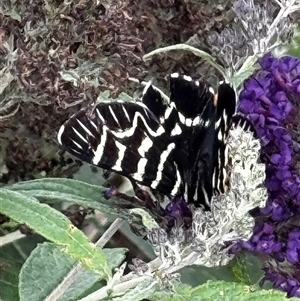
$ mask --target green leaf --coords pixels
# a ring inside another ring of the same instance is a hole
[[[116,99],[114,99],[110,96],[110,92],[109,90],[105,90],[99,94],[97,98],[96,103],[101,103],[102,101],[106,101],[111,100],[109,101],[113,101]],[[134,100],[134,98],[127,94],[128,93],[122,92],[117,96],[117,100],[118,99],[128,102],[133,102]]]
[[[35,301],[44,300],[61,282],[74,266],[76,261],[65,254],[56,245],[49,243],[45,243],[40,245],[33,251],[21,270],[20,279],[20,300],[26,300]],[[104,280],[100,275],[88,270],[84,270],[74,281],[65,292],[58,300],[64,301],[71,300],[78,300],[90,293],[92,291],[101,288],[105,283],[100,280]],[[126,249],[121,248],[119,249],[103,249],[104,252],[109,262],[113,268],[119,266],[125,257]]]
[[[262,269],[262,263],[258,257],[251,254],[247,252],[242,252],[237,256],[230,262],[229,266],[233,273],[235,277],[235,281],[248,285],[259,284],[260,280],[264,277],[264,273]]]
[[[121,213],[117,208],[113,207],[107,199],[105,199],[103,195],[106,189],[97,185],[92,185],[78,180],[59,178],[46,178],[37,180],[20,182],[6,188],[10,190],[17,191],[25,195],[37,198],[39,200],[53,203],[58,202],[69,202],[98,210],[109,215],[115,215],[126,219],[130,216],[123,210]]]
[[[293,56],[300,57],[300,27],[299,24],[295,30],[293,40],[291,44],[287,46],[288,54]]]
[[[249,56],[239,70],[234,74],[230,80],[230,82],[235,88],[239,88],[242,83],[252,75],[253,75],[256,69],[260,67],[257,64],[257,56],[253,55],[254,56]]]
[[[46,244],[39,245],[31,254],[21,269],[19,287],[20,301],[24,300],[44,300],[63,279],[66,274],[72,267],[76,261],[63,252],[53,244],[45,243]]]
[[[154,229],[160,228],[159,227],[159,226],[152,216],[145,210],[140,208],[129,209],[130,214],[133,215],[139,216],[142,220],[142,222],[146,229],[150,231]]]
[[[18,12],[16,12],[13,8],[11,12],[10,11],[10,16],[11,18],[16,20],[20,22],[21,22],[21,17]]]
[[[27,236],[17,240],[12,243],[1,246],[0,251],[0,271],[1,275],[0,280],[0,289],[1,293],[0,296],[2,301],[19,301],[18,287],[19,279],[19,274],[22,266],[27,258],[38,243],[43,241],[41,236],[37,235],[31,235],[29,239]]]
[[[211,56],[211,55],[204,51],[196,48],[187,44],[177,44],[175,45],[169,46],[157,49],[143,56],[143,58],[145,61],[150,59],[152,56],[164,53],[175,50],[178,51],[188,51],[192,53],[196,56],[200,57],[206,61],[212,66],[220,72],[225,79],[227,79],[225,69],[215,61],[217,60]]]
[[[83,162],[83,163],[80,167],[72,177],[72,179],[79,181],[82,181],[89,184],[103,187],[103,185],[106,181],[100,168],[98,170],[98,167],[95,173],[94,169],[93,171],[90,164],[86,163]]]
[[[20,223],[24,223],[44,237],[62,247],[63,251],[75,258],[79,260],[93,271],[99,273],[105,277],[110,277],[111,273],[110,268],[102,251],[94,246],[82,232],[73,226],[66,216],[45,204],[39,203],[37,199],[32,197],[26,196],[18,192],[5,189],[0,189],[0,211],[4,214]]]
[[[118,99],[120,99],[127,102],[134,102],[134,98],[127,94],[128,93],[122,92],[118,95]]]
[[[182,301],[186,300],[193,301],[212,301],[210,300],[219,301],[255,301],[259,300],[270,301],[283,301],[287,299],[284,293],[277,290],[264,290],[259,288],[255,286],[248,286],[232,282],[218,281],[209,281],[204,284],[197,287],[193,288],[187,285],[179,284],[173,286],[174,290],[162,291],[157,292],[152,296],[147,298],[153,301]],[[288,300],[296,300],[296,298]]]
[[[155,283],[153,279],[149,279],[144,281],[133,288],[126,291],[126,293],[121,296],[116,296],[111,298],[110,300],[117,301],[129,301],[150,300],[150,297],[154,294],[157,289],[156,283]]]
[[[109,100],[111,99],[110,96],[110,90],[106,90],[102,92],[101,91],[97,98],[96,103],[99,103],[103,101]]]
[[[181,276],[180,280],[184,283],[185,283],[194,287],[195,286],[200,285],[205,283],[209,280],[222,280],[230,282],[231,281],[235,281],[235,278],[231,268],[229,265],[224,266],[210,267],[191,265],[193,266],[189,266],[185,267],[179,271]]]
[[[21,266],[20,264],[14,261],[9,261],[6,259],[1,258],[1,276],[0,280],[1,294],[0,299],[4,301],[19,301],[18,286],[18,279],[19,273]]]
[[[209,280],[207,283],[198,287],[194,288],[192,294],[191,293],[192,299],[196,297],[201,296],[203,301],[214,300],[216,301],[221,300],[227,300],[238,301],[242,300],[249,301],[255,301],[260,300],[269,301],[282,300],[282,301],[286,299],[285,294],[279,291],[275,290],[263,290],[256,286],[249,286],[232,282],[230,283],[222,281],[214,282]]]
[[[102,194],[105,190],[102,186],[91,185],[84,182],[71,179],[59,178],[44,178],[42,179],[20,182],[5,188],[16,191],[21,190],[39,190],[56,191],[56,188],[59,192],[71,194],[81,197],[92,197],[97,200],[103,198]]]

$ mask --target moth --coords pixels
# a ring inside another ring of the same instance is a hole
[[[82,109],[74,115],[62,125],[58,133],[58,142],[70,153],[81,160],[106,169],[111,170],[128,178],[134,183],[146,186],[168,197],[183,196],[187,202],[209,209],[211,200],[214,193],[225,193],[227,180],[226,165],[228,161],[226,149],[226,141],[236,107],[236,97],[234,89],[228,83],[221,83],[218,87],[217,93],[203,80],[194,80],[189,76],[174,73],[170,77],[170,99],[166,104],[160,92],[149,83],[145,88],[141,100],[136,102],[114,101],[104,101]]]

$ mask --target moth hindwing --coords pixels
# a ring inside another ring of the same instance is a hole
[[[221,192],[225,191],[226,140],[232,117],[235,111],[235,93],[229,85],[223,83],[219,86],[217,95],[204,81],[195,81],[191,77],[175,73],[170,76],[170,103],[165,104],[160,93],[150,84],[145,88],[141,102],[106,101],[81,110],[64,123],[60,129],[58,135],[58,141],[67,151],[81,160],[118,173],[127,177],[135,182],[149,187],[167,196],[183,195],[187,201],[209,208],[210,201],[214,192]]]

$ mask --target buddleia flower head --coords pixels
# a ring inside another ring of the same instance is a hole
[[[254,220],[248,212],[252,209],[258,206],[264,206],[267,198],[267,194],[266,190],[262,185],[265,179],[265,168],[264,164],[259,163],[260,143],[258,139],[254,138],[253,133],[248,130],[246,132],[242,125],[238,125],[230,131],[228,139],[228,155],[232,160],[228,173],[230,174],[231,188],[223,195],[213,196],[211,206],[211,211],[205,211],[201,208],[193,209],[188,209],[186,202],[182,199],[175,198],[166,208],[166,215],[172,219],[172,227],[169,234],[167,230],[159,229],[152,229],[148,235],[149,239],[160,258],[166,261],[165,265],[172,267],[172,265],[182,266],[194,264],[209,266],[217,266],[226,264],[233,256],[229,254],[228,250],[233,243],[241,239],[246,239],[250,238],[254,224]],[[186,225],[183,221],[187,221],[189,216],[188,212],[192,212],[192,223],[191,228],[181,227]]]
[[[241,94],[238,109],[241,113],[246,114],[253,124],[256,133],[262,144],[261,159],[266,165],[266,185],[269,195],[267,205],[255,213],[256,223],[253,234],[250,240],[240,243],[239,247],[267,255],[270,259],[265,263],[266,279],[271,281],[275,287],[287,292],[289,296],[299,296],[300,286],[300,276],[298,272],[300,260],[300,230],[299,226],[300,214],[300,116],[300,59],[288,56],[278,59],[269,54],[260,61],[261,70],[245,82],[244,89]]]

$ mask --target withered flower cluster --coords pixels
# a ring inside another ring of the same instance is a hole
[[[143,63],[142,56],[153,49],[167,45],[185,42],[194,35],[205,36],[211,28],[218,28],[228,23],[227,13],[230,9],[230,0],[219,0],[217,9],[212,9],[210,3],[194,1],[183,2],[171,0],[161,1],[154,0],[132,1],[109,1],[104,3],[94,0],[49,1],[35,0],[29,2],[3,0],[0,4],[0,127],[1,134],[0,141],[0,182],[4,184],[26,179],[62,175],[62,165],[66,174],[66,164],[70,169],[67,174],[71,175],[76,169],[72,160],[57,154],[58,149],[55,144],[56,133],[62,123],[81,106],[85,106],[95,101],[101,92],[109,91],[114,98],[124,91],[131,94],[138,89],[136,84],[128,81],[129,76],[142,80],[148,80],[154,75],[158,78],[177,70],[183,69],[189,73],[195,72],[198,59],[192,56],[182,57],[166,57],[154,60],[149,64]]]

